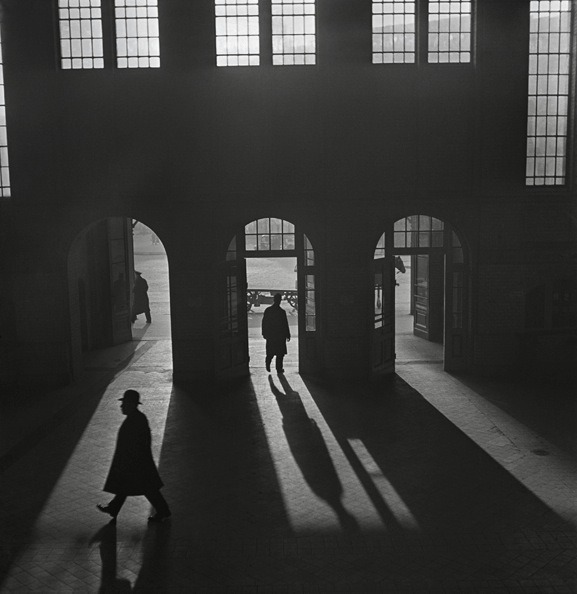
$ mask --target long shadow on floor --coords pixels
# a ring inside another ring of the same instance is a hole
[[[353,515],[349,513],[342,503],[343,488],[327,446],[320,430],[315,420],[309,417],[298,393],[293,390],[284,375],[279,375],[279,380],[284,391],[280,390],[274,383],[273,376],[268,376],[270,388],[276,399],[282,415],[282,426],[291,453],[311,491],[318,497],[326,502],[334,511],[344,532],[355,533],[359,531],[359,526]]]
[[[343,445],[350,439],[360,440],[383,474],[393,486],[416,519],[422,533],[437,534],[468,531],[485,531],[511,534],[517,530],[538,530],[544,525],[551,522],[564,523],[555,514],[402,379],[397,376],[385,387],[375,388],[353,386],[327,387],[305,379],[311,395],[336,437]],[[543,519],[537,524],[535,518]]]
[[[544,556],[543,543],[559,537],[574,538],[575,531],[402,380],[397,378],[387,386],[351,385],[329,386],[306,379],[305,385],[382,520],[383,528],[362,532],[350,531],[355,522],[342,511],[341,535],[319,529],[302,536],[291,530],[276,475],[283,469],[274,467],[256,400],[255,389],[266,390],[266,383],[255,388],[250,381],[228,390],[205,386],[187,390],[175,389],[168,414],[160,468],[174,513],[169,547],[152,543],[136,585],[144,591],[221,587],[223,592],[280,585],[290,592],[305,586],[351,592],[388,591],[385,585],[430,588],[436,583],[452,584],[443,591],[462,591],[483,580],[511,581],[514,592],[518,580],[549,579],[568,585],[574,577],[569,550],[554,551],[555,561],[537,564],[519,560]],[[321,432],[311,424],[302,402],[303,394],[296,396],[289,382],[282,382],[282,388],[269,384],[283,415],[285,436],[291,452],[311,490],[311,497],[321,497],[336,509],[344,489],[357,487],[342,485]],[[408,530],[395,518],[398,511],[376,486],[374,469],[369,473],[351,445],[351,440],[359,440],[416,521],[416,528]],[[166,570],[167,554],[170,558],[170,571]],[[470,585],[451,590],[457,583]],[[179,546],[187,554],[178,556]]]
[[[252,384],[248,381],[238,388],[201,384],[189,389],[174,387],[167,416],[159,468],[174,515],[179,519],[174,533],[178,536],[197,539],[249,535],[291,534],[267,440]]]
[[[0,460],[0,480],[3,487],[0,499],[0,507],[3,511],[0,541],[0,586],[12,561],[24,547],[33,530],[36,521],[90,422],[108,386],[115,376],[145,353],[150,347],[146,346],[136,351],[136,342],[134,348],[125,350],[124,357],[116,367],[102,370],[84,383],[78,391],[72,391],[73,398],[68,399],[65,404],[59,400],[60,409],[54,410],[30,433],[23,432],[22,437]],[[57,448],[52,441],[55,433],[59,435]],[[51,398],[51,393],[45,393],[44,398]],[[20,404],[26,408],[26,401]]]

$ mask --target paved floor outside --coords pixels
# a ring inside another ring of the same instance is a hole
[[[378,386],[357,382],[334,385],[302,377],[292,365],[283,377],[255,366],[249,379],[234,387],[199,386],[182,389],[172,384],[170,339],[151,338],[160,333],[138,321],[134,331],[144,339],[91,355],[84,382],[62,390],[7,400],[2,417],[0,523],[0,592],[191,592],[224,593],[577,592],[575,401],[568,386],[552,380],[542,387],[451,376],[443,372],[440,363],[421,361],[399,365],[392,381]],[[122,418],[117,400],[128,387],[140,390],[153,433],[154,452],[173,513],[172,519],[160,525],[148,525],[149,506],[143,497],[130,498],[114,525],[94,507],[109,497],[101,492]]]

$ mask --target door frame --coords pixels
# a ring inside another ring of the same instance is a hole
[[[229,335],[225,340],[220,327],[223,323],[222,308],[217,316],[219,326],[217,330],[215,370],[217,378],[241,377],[250,375],[249,362],[246,263],[247,258],[296,258],[297,263],[298,335],[298,373],[312,373],[319,369],[318,344],[319,331],[318,292],[318,268],[315,251],[309,239],[299,226],[279,217],[262,217],[250,222],[237,232],[230,244],[227,259],[232,262],[230,246],[235,242],[236,285],[238,290],[237,311],[239,322],[239,333],[235,336]],[[292,225],[295,241],[293,249],[246,249],[246,230],[249,225],[265,219],[274,219]],[[227,369],[221,356],[227,343],[234,350],[247,353],[245,358],[237,357],[237,363]],[[223,269],[226,275],[231,273],[231,266],[227,267],[225,262],[218,274],[217,288],[218,302],[222,303],[223,291],[226,299],[226,284],[223,284]],[[314,309],[315,321],[314,331],[310,329],[310,318],[307,326],[307,311],[311,306],[311,293],[313,297],[312,305]],[[309,280],[312,276],[313,287],[311,291]]]
[[[375,267],[379,261],[390,262],[383,278],[387,278],[390,286],[391,302],[386,308],[390,315],[392,310],[393,322],[384,333],[388,335],[392,333],[393,354],[390,361],[385,361],[383,365],[375,366],[375,358],[378,354],[375,350],[378,346],[375,337],[374,318],[374,304],[371,313],[371,376],[387,375],[395,373],[395,329],[394,325],[395,311],[395,279],[393,263],[396,256],[414,256],[427,254],[436,257],[443,256],[443,364],[445,371],[467,370],[470,366],[470,307],[471,299],[469,251],[461,235],[446,219],[421,214],[401,217],[385,226],[385,231],[377,245],[384,253],[385,258],[377,258],[375,250],[372,267],[373,275],[373,292]],[[443,247],[432,246],[408,247],[395,247],[394,240],[395,223],[413,216],[430,216],[443,223]],[[388,290],[383,285],[383,294]],[[415,272],[411,266],[411,275]]]

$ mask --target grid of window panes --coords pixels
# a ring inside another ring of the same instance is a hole
[[[238,308],[238,288],[236,275],[227,275],[226,300],[226,317],[223,319],[222,330],[225,334],[237,334],[239,329]]]
[[[216,52],[217,66],[259,66],[259,19],[258,0],[215,0]]]
[[[283,251],[295,249],[295,233],[293,224],[278,218],[262,218],[246,225],[245,230],[245,247],[246,251]]]
[[[7,130],[4,87],[3,66],[2,46],[1,33],[0,34],[0,197],[9,197],[11,194],[9,171],[8,153]]]
[[[571,34],[571,1],[530,1],[530,37],[529,60],[526,185],[564,185],[566,177],[567,135],[569,102]]]
[[[306,331],[316,331],[316,304],[315,281],[315,276],[312,274],[305,274],[305,325]]]
[[[384,316],[383,293],[383,274],[379,272],[374,274],[374,328],[382,328],[384,323]]]
[[[413,215],[400,220],[396,221],[394,225],[394,248],[443,247],[444,243],[444,225],[442,221],[433,217],[426,215]]]
[[[101,0],[58,0],[61,60],[61,68],[66,69],[95,69],[104,67],[103,52],[103,44]]]
[[[402,0],[389,0],[382,2],[373,0],[372,7],[372,60],[374,64],[389,63],[415,63],[415,22],[416,18],[415,11],[416,1]]]
[[[272,55],[273,65],[314,65],[316,61],[315,14],[315,0],[303,0],[299,1],[287,0],[272,0],[271,6],[272,20]]]
[[[122,68],[156,68],[160,66],[160,53],[158,15],[158,0],[115,0],[116,45],[117,55],[117,67]]]
[[[304,237],[304,256],[305,266],[315,266],[315,261],[314,250],[311,244],[306,235]]]
[[[315,259],[314,250],[311,243],[305,234],[304,236],[304,263],[307,268],[307,272],[304,276],[305,288],[304,294],[305,300],[305,328],[307,332],[312,332],[316,331],[316,297],[315,276],[312,268],[315,264]]]
[[[463,0],[449,0],[451,1],[428,2],[428,63],[467,63],[471,61],[472,17],[472,2]]]

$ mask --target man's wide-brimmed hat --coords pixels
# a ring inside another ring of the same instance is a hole
[[[140,393],[135,390],[127,390],[126,392],[125,390],[123,397],[119,399],[121,401],[130,403],[138,405],[141,404],[140,397]]]

